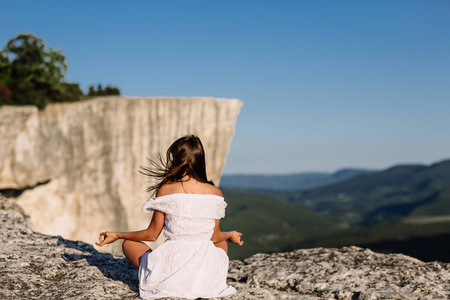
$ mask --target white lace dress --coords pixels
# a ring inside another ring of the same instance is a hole
[[[224,218],[226,204],[223,197],[213,195],[191,194],[183,194],[179,193],[149,199],[143,206],[143,210],[147,212],[158,210],[165,213],[165,223],[163,229],[163,233],[167,240],[160,246],[153,251],[143,255],[140,261],[139,278],[140,297],[144,299],[168,297],[193,298],[209,298],[225,296],[237,292],[234,288],[226,284],[229,260],[224,250],[216,247],[210,240],[212,235],[216,219]]]

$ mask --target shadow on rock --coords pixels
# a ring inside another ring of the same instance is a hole
[[[137,293],[139,292],[138,283],[138,270],[125,258],[115,258],[112,254],[99,252],[90,244],[79,241],[72,241],[61,238],[59,239],[58,246],[63,246],[72,250],[60,256],[67,262],[73,263],[85,259],[89,265],[93,266],[99,269],[104,276],[115,281],[120,281],[127,285],[131,290]]]

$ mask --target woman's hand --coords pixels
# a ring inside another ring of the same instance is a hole
[[[231,232],[231,237],[228,238],[229,241],[240,246],[242,246],[244,242],[245,241],[241,241],[241,239],[242,233],[236,231],[232,231],[234,232]]]
[[[118,238],[118,236],[116,232],[110,232],[106,231],[99,234],[99,244],[97,241],[95,244],[101,247],[102,246],[106,244],[109,244],[117,240]]]

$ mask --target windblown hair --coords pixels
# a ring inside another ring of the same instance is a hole
[[[213,181],[208,181],[206,173],[205,152],[202,144],[199,138],[194,135],[186,135],[176,140],[168,149],[166,154],[166,158],[165,160],[159,152],[158,155],[157,160],[147,158],[150,164],[150,167],[141,166],[140,173],[147,176],[155,178],[160,182],[147,188],[147,192],[155,192],[163,185],[167,183],[178,182],[182,182],[183,177],[186,175],[200,182],[207,183],[214,185]]]

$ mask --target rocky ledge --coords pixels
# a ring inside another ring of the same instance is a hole
[[[303,249],[285,253],[263,254],[256,254],[242,261],[231,261],[228,279],[230,284],[236,287],[237,293],[224,299],[394,299],[450,299],[450,264],[436,263],[426,263],[401,254],[381,254],[357,247],[347,247],[340,249]],[[41,234],[32,231],[29,218],[20,207],[13,201],[0,197],[0,215],[1,219],[0,242],[0,299],[138,299],[137,272],[126,259],[114,257],[110,254],[100,253],[87,243],[67,240],[60,237]]]

